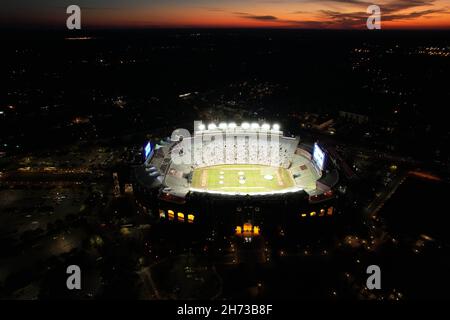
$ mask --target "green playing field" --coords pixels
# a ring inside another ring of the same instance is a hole
[[[191,186],[193,188],[213,191],[232,192],[250,194],[250,193],[267,192],[285,189],[294,186],[294,182],[289,172],[283,168],[260,165],[242,164],[235,164],[231,165],[221,165],[199,168],[194,170]]]

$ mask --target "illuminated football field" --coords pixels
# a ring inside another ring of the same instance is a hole
[[[208,191],[243,193],[248,194],[253,193],[277,191],[284,189],[289,188],[294,186],[294,182],[289,172],[285,168],[248,164],[237,164],[233,165],[219,165],[194,169],[192,180],[191,187],[197,189]]]

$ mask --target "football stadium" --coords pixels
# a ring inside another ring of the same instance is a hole
[[[205,124],[201,121],[195,121],[193,135],[187,129],[177,129],[165,140],[147,142],[143,149],[143,164],[134,168],[134,189],[143,212],[158,219],[188,223],[216,223],[218,219],[223,222],[228,221],[237,230],[243,230],[245,225],[259,228],[266,221],[279,220],[288,221],[292,219],[299,221],[305,218],[334,216],[336,212],[336,190],[339,180],[339,174],[334,160],[319,143],[300,144],[300,137],[283,135],[279,124],[272,124],[256,122]]]

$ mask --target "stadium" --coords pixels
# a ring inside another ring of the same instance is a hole
[[[186,129],[176,129],[170,138],[157,142],[148,142],[143,149],[143,164],[134,169],[134,188],[142,211],[161,220],[188,223],[203,223],[207,225],[220,223],[232,225],[230,229],[238,233],[259,231],[261,226],[265,224],[275,225],[308,219],[333,216],[336,212],[335,198],[339,177],[338,171],[323,147],[314,142],[310,147],[301,145],[299,137],[283,135],[280,125],[256,122],[205,124],[201,121],[195,121],[193,135]]]

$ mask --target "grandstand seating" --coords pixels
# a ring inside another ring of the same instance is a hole
[[[189,154],[194,168],[224,164],[257,164],[275,166],[289,168],[295,151],[299,142],[298,138],[285,137],[278,134],[260,134],[256,133],[252,134],[226,134],[217,133],[206,133],[199,137],[191,138],[186,138],[172,150],[172,159],[177,156],[182,157]],[[186,157],[182,162],[186,163]]]

